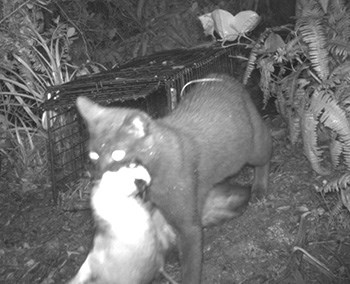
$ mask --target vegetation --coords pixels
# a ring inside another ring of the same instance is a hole
[[[0,23],[3,28],[0,32],[0,54],[2,59],[0,65],[0,119],[1,123],[0,150],[11,162],[16,177],[22,178],[28,170],[37,167],[43,170],[47,167],[45,152],[45,144],[46,114],[40,110],[40,105],[45,99],[45,92],[48,87],[61,84],[71,80],[77,68],[68,63],[68,48],[72,43],[76,34],[75,29],[67,24],[60,22],[59,18],[55,19],[52,26],[44,32],[41,26],[42,14],[40,9],[45,8],[46,3],[42,1],[8,1],[3,3],[3,14],[7,16],[2,19]],[[32,170],[29,175],[33,174]]]
[[[350,167],[350,142],[349,101],[350,79],[349,74],[350,62],[349,58],[350,20],[350,15],[343,1],[302,1],[305,5],[296,16],[296,23],[294,29],[287,26],[267,29],[260,37],[251,52],[244,80],[246,82],[255,66],[261,70],[260,86],[264,93],[265,102],[271,97],[275,97],[277,109],[287,122],[289,129],[290,143],[295,144],[301,135],[305,153],[314,171],[321,175],[328,175],[331,171],[322,165],[325,157],[321,142],[325,142],[328,147],[333,166],[337,167],[342,161],[348,171]],[[349,207],[349,203],[343,204]]]

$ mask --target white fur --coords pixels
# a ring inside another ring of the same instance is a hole
[[[144,137],[146,135],[144,127],[144,124],[140,117],[135,117],[137,118],[134,118],[133,122],[132,122],[134,126],[137,131],[136,134],[137,132],[138,137]]]
[[[107,234],[96,234],[94,241],[94,246],[78,273],[69,283],[72,284],[79,284],[90,283],[92,278],[97,277],[96,283],[116,283],[120,284],[137,283],[143,283],[145,277],[153,278],[163,265],[163,259],[158,250],[160,241],[157,236],[157,231],[149,213],[142,200],[135,198],[134,193],[138,190],[135,184],[136,179],[144,180],[149,185],[151,181],[151,177],[145,168],[135,164],[128,167],[123,167],[116,172],[105,172],[98,184],[94,187],[91,199],[91,204],[97,221],[103,219],[108,225],[108,230]]]
[[[91,200],[93,209],[96,216],[104,220],[110,225],[111,233],[115,235],[122,243],[138,243],[142,237],[144,232],[148,230],[150,221],[150,214],[143,206],[140,201],[134,198],[133,194],[137,191],[137,187],[135,184],[135,179],[142,179],[148,184],[150,183],[151,179],[149,174],[145,168],[141,166],[139,166],[132,168],[128,167],[124,167],[116,172],[111,172],[109,171],[104,174],[99,184],[94,189],[93,195]]]

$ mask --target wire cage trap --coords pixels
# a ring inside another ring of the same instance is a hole
[[[176,107],[179,101],[182,87],[189,81],[201,78],[210,73],[224,73],[234,75],[234,64],[232,58],[234,51],[231,46],[230,48],[210,48],[166,51],[148,56],[135,59],[117,68],[96,74],[84,76],[65,84],[51,88],[47,91],[47,95],[50,99],[43,103],[42,108],[47,117],[48,141],[48,155],[50,160],[52,191],[54,202],[58,201],[59,192],[72,188],[80,178],[88,177],[84,173],[89,170],[89,164],[87,144],[89,137],[87,129],[75,106],[75,102],[78,96],[85,96],[102,105],[109,106],[119,106],[137,108],[145,111],[154,118],[158,118],[164,116]]]

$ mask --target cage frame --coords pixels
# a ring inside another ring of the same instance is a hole
[[[56,176],[54,145],[52,144],[55,137],[50,122],[54,120],[55,113],[58,109],[63,110],[75,109],[76,114],[75,101],[77,97],[84,94],[96,102],[105,105],[109,105],[114,101],[124,102],[129,100],[146,99],[152,92],[162,88],[165,92],[167,103],[161,117],[172,111],[177,105],[181,99],[180,95],[182,87],[189,81],[201,78],[211,73],[223,73],[234,75],[234,68],[232,60],[236,51],[234,47],[223,48],[218,46],[217,48],[183,49],[165,51],[147,56],[134,59],[126,63],[111,70],[95,74],[80,77],[70,82],[47,89],[46,95],[49,99],[42,104],[41,108],[47,114],[48,128],[47,126],[48,138],[47,148],[50,166],[51,186],[53,201],[57,203],[60,190],[59,181]],[[123,95],[117,98],[106,98],[105,95],[101,96],[104,91],[107,95],[110,88],[115,94],[115,88],[121,87],[126,87],[131,84],[140,87],[139,91],[130,95]],[[221,61],[222,66],[212,66]],[[88,138],[81,142],[87,144]],[[82,163],[88,157],[82,157]],[[86,127],[82,121],[83,128]],[[142,91],[142,86],[146,86]],[[75,173],[77,178],[79,173]]]

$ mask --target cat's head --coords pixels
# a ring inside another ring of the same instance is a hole
[[[115,107],[104,107],[97,104],[85,97],[78,97],[77,102],[77,109],[86,122],[90,136],[89,143],[89,157],[97,166],[97,170],[101,173],[109,170],[114,171],[126,164],[136,161],[143,161],[154,154],[152,150],[153,140],[150,130],[152,119],[145,113],[136,109],[132,109]]]

